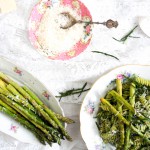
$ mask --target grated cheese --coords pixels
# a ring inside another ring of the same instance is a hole
[[[64,17],[65,16],[60,15],[60,13],[65,12],[69,12],[75,19],[80,20],[81,20],[81,16],[78,15],[77,12],[68,6],[69,7],[63,6],[57,6],[47,9],[42,19],[37,32],[38,40],[38,41],[41,46],[44,53],[50,56],[71,50],[76,43],[80,40],[84,33],[84,25],[82,24],[76,24],[70,28],[68,29],[61,29],[60,26],[63,25],[64,25],[69,21],[68,18]]]

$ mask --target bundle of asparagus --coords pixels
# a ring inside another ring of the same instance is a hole
[[[124,76],[123,80],[119,79],[116,79],[116,87],[112,90],[107,93],[105,97],[106,98],[101,98],[100,101],[101,101],[99,111],[97,115],[98,121],[97,125],[100,133],[100,135],[105,143],[110,143],[114,145],[117,149],[118,150],[149,150],[150,148],[150,81],[133,75],[134,76],[128,77]]]
[[[64,122],[69,124],[74,123],[74,121],[59,114],[57,114],[50,109],[32,92],[28,87],[19,85],[2,72],[0,72],[0,111],[7,114],[8,115],[17,121],[32,132],[42,144],[46,144],[47,143],[52,146],[52,143],[56,143],[61,144],[61,139],[65,139],[65,138],[70,141],[72,141],[72,139],[69,135],[65,129],[62,124]]]

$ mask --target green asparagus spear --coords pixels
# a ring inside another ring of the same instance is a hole
[[[32,131],[30,128],[26,127],[27,129],[31,130],[31,131],[36,137],[40,142],[41,144],[46,145],[45,141],[46,137],[45,139],[38,134],[37,133],[36,131]],[[49,145],[51,146],[51,141]]]
[[[28,100],[24,98],[11,84],[9,84],[6,86],[7,90],[9,90],[13,95],[18,96],[19,96],[19,98],[23,100]]]
[[[5,89],[7,91],[6,87],[6,83],[0,79],[0,88]]]
[[[10,81],[8,83],[13,85],[11,86],[9,86],[9,91],[15,92],[13,91],[15,91],[14,88],[15,87],[21,94],[18,95],[20,96],[22,94],[25,98],[25,99],[29,99],[27,100],[31,102],[31,103],[35,108],[35,110],[36,108],[38,112],[50,123],[53,127],[58,128],[58,126],[48,115],[43,109],[40,105],[37,104],[35,100],[31,98],[29,94],[24,91],[17,83],[8,78],[9,79],[6,78],[8,77],[3,74],[5,77],[5,78],[2,78],[6,80],[7,79],[7,81]],[[0,78],[1,76],[2,72],[1,74],[0,72]],[[16,91],[14,94],[16,93],[17,95]]]
[[[29,104],[27,100],[18,92],[19,90],[18,91],[10,84],[7,86],[6,86],[10,92],[11,91],[14,95],[17,95],[22,98],[17,100],[25,103],[25,107],[26,106],[31,110],[35,112],[35,109],[32,107],[34,106],[45,119],[56,128],[58,128],[58,127],[50,117],[48,117],[48,116],[42,109],[38,104],[37,106],[37,104],[33,99],[29,98],[29,95],[28,97],[31,103],[33,104],[33,106]],[[18,89],[21,89],[21,87],[19,87],[19,85],[16,86],[20,88]],[[12,81],[15,85],[16,83]]]
[[[124,134],[124,125],[121,121],[119,124],[120,134],[120,143],[118,148],[121,149],[124,144],[124,137],[125,139]],[[122,86],[121,79],[116,79],[117,91],[120,96],[122,96]],[[117,108],[120,113],[122,114],[122,103],[121,105],[118,101],[117,106]]]
[[[36,112],[33,106],[29,103],[27,99],[24,99],[20,93],[12,86],[11,85],[7,85],[5,82],[0,79],[0,93],[6,95],[8,97],[12,98],[17,102],[22,104],[27,107],[31,110],[35,112]]]
[[[31,100],[33,105],[38,111],[45,119],[46,120],[55,128],[56,128],[57,130],[58,126],[52,119],[52,118],[49,117],[49,116],[40,105],[39,105],[32,99],[33,100],[29,99]]]
[[[31,90],[25,86],[22,87],[34,100],[38,103],[36,104],[43,105],[43,103]]]
[[[23,89],[34,99],[37,103],[38,104],[42,106],[45,104],[28,88],[29,87],[23,86]],[[57,118],[58,119],[69,124],[74,123],[74,121],[66,117],[63,117],[62,115],[54,113]],[[44,110],[50,115],[51,115],[48,110]]]
[[[116,92],[113,90],[108,93],[110,94],[119,102],[125,106],[133,113],[135,113],[135,111],[133,107],[121,96]]]
[[[130,98],[130,103],[133,108],[135,104],[135,84],[133,83],[131,83],[130,88],[130,96],[129,100]],[[129,127],[127,127],[126,132],[125,141],[124,150],[128,150],[130,145],[130,142],[129,144],[130,140],[130,136],[131,128]],[[129,112],[128,121],[131,122],[133,114],[130,110]]]
[[[100,99],[103,104],[108,106],[111,112],[123,122],[127,125],[131,125],[130,124],[119,112],[119,111],[116,110],[108,101],[103,98]]]
[[[7,103],[10,107],[14,108],[14,109],[28,120],[31,122],[38,128],[46,134],[49,140],[52,140],[52,137],[48,131],[44,128],[45,126],[44,121],[41,125],[41,122],[40,122],[34,117],[29,114],[28,111],[27,111],[15,102],[13,100],[13,102],[8,98],[4,96],[1,94],[0,93],[0,98],[3,102]]]
[[[29,107],[29,110],[31,110],[35,112],[36,112],[35,108],[28,102],[28,100],[23,97],[13,86],[9,84],[9,85],[6,86],[7,90],[11,92],[12,93],[7,94],[9,93],[5,91],[6,92],[1,94],[6,94],[4,95],[9,96],[15,100],[15,101],[20,103],[21,101],[25,107],[26,105],[28,109]],[[60,120],[69,124],[74,123],[74,121],[66,117],[61,116],[63,115],[57,114],[55,112],[56,117]],[[32,94],[32,95],[30,94],[31,92],[29,94],[32,96],[33,95],[35,96],[33,97],[32,98],[36,100],[39,105],[41,105],[41,103],[37,96],[33,93]],[[17,101],[16,98],[11,94],[13,94],[17,97]],[[38,98],[39,101],[37,101]],[[26,88],[27,90],[27,87]]]
[[[39,100],[37,96],[36,97],[34,93],[33,95],[33,91],[32,93],[31,90],[24,86],[24,88],[26,91],[27,92],[23,91],[25,92],[21,91],[23,92],[22,95],[24,92],[24,95],[28,95],[31,100],[32,98],[31,97],[35,98],[37,103],[42,106],[43,106],[43,108],[47,113],[55,122],[60,128],[62,132],[65,136],[67,139],[71,141],[72,139],[65,130],[61,123],[60,122],[55,115],[54,111],[53,113],[52,110],[50,110],[46,105],[45,106],[43,102]]]
[[[5,103],[0,99],[0,105],[4,107],[10,111],[14,114],[16,114],[16,111]]]
[[[28,111],[28,113],[30,113],[30,115],[34,116],[35,118],[38,119],[39,121],[41,121],[42,124],[42,120],[39,118],[39,116],[38,116],[34,113],[32,111],[30,111],[30,109],[31,107],[29,107],[29,110],[27,106],[30,106],[30,105],[28,105],[28,102],[27,101],[26,102],[24,101],[22,102],[22,100],[13,96],[12,94],[6,91],[5,91],[3,89],[0,88],[0,93],[6,96],[6,97],[18,103],[18,104],[20,104],[21,106],[23,106],[23,107],[26,106],[27,108],[24,108],[25,110]],[[32,106],[32,105],[31,105]],[[48,127],[49,128],[49,127]]]
[[[31,104],[29,104],[29,102],[27,100],[23,99],[21,99],[17,96],[12,95],[10,92],[4,89],[0,88],[0,93],[12,99],[18,103],[26,107],[27,109],[28,107],[30,111],[31,110],[35,112],[35,110]]]
[[[69,118],[63,116],[59,114],[55,113],[55,115],[57,118],[58,119],[63,122],[65,122],[69,124],[75,123],[75,121]]]
[[[26,106],[31,110],[34,112],[36,112],[35,108],[28,102],[28,100],[23,97],[13,86],[9,84],[9,85],[6,86],[7,90],[13,94],[13,95],[17,97],[17,99],[21,99],[21,101],[26,102]]]
[[[116,79],[117,91],[120,96],[122,96],[122,84],[121,79]]]

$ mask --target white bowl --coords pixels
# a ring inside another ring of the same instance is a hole
[[[134,65],[127,65],[125,66],[119,67],[109,72],[98,79],[92,87],[85,97],[81,108],[80,115],[80,121],[81,127],[80,125],[81,134],[89,150],[112,150],[116,148],[112,146],[113,145],[103,143],[103,142],[102,138],[101,138],[95,122],[97,121],[97,119],[93,117],[95,117],[98,111],[98,109],[100,102],[100,98],[105,96],[105,95],[108,90],[108,86],[115,78],[116,80],[117,75],[124,74],[128,74],[128,73],[132,74],[136,74],[144,78],[149,79],[150,79],[150,73],[149,75],[150,70],[150,66]]]

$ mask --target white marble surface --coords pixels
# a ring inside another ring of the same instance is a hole
[[[91,86],[96,79],[101,75],[113,68],[119,66],[126,64],[150,64],[150,39],[142,31],[139,26],[133,34],[133,36],[138,36],[141,38],[135,39],[132,38],[127,40],[125,44],[120,43],[112,39],[111,37],[120,38],[136,25],[138,24],[138,18],[141,16],[149,16],[150,4],[149,0],[123,0],[82,0],[91,12],[94,21],[105,21],[110,18],[118,21],[120,26],[116,29],[109,30],[102,26],[95,26],[93,29],[93,37],[91,42],[88,48],[81,54],[79,56],[68,61],[56,61],[48,60],[42,56],[37,53],[31,45],[28,39],[27,33],[28,19],[32,8],[37,2],[37,0],[16,0],[17,4],[17,10],[13,12],[6,14],[0,14],[0,55],[9,59],[13,62],[27,70],[45,84],[48,89],[53,92],[54,95],[58,95],[58,92],[63,90],[81,86],[86,82],[88,82],[88,86]],[[63,150],[82,150],[87,149],[83,142],[80,135],[79,124],[79,116],[80,104],[85,94],[83,94],[79,99],[75,96],[67,98],[62,99],[62,105],[67,116],[73,117],[76,121],[75,125],[70,125],[68,128],[75,141],[71,143],[63,142],[62,146],[57,149]],[[15,140],[1,133],[0,136],[0,150],[7,150],[7,148],[13,150],[19,150],[20,148],[28,150],[33,149],[38,149],[37,146],[26,145]],[[99,54],[92,53],[92,51],[97,50],[112,54],[118,57],[121,61],[118,61],[110,57]],[[53,146],[52,150],[53,149],[57,150]]]

